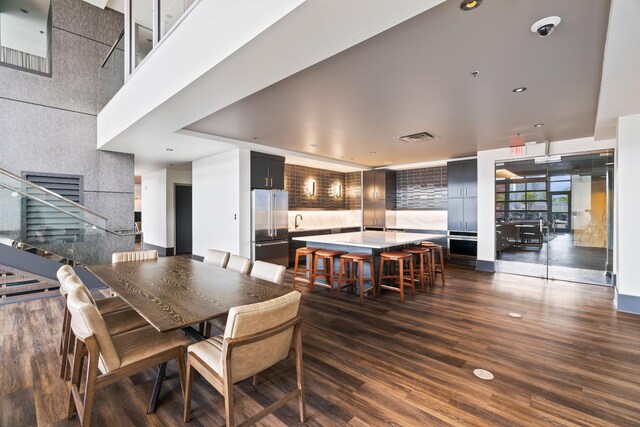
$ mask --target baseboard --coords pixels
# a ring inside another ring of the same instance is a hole
[[[489,272],[495,272],[495,261],[480,260],[476,260],[476,270],[480,271]]]
[[[192,254],[191,257],[191,259],[196,261],[203,262],[204,258],[203,256],[195,255],[197,254]]]
[[[615,293],[615,299],[616,307],[617,311],[631,314],[640,315],[640,296],[627,295],[618,293],[617,287]]]
[[[169,256],[173,256],[175,253],[175,249],[172,247],[167,248],[159,246],[158,246],[148,243],[144,242],[146,243],[143,243],[143,249],[146,250],[156,250],[158,251],[158,255],[164,257]]]

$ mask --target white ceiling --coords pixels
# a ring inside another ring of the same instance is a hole
[[[640,48],[637,42],[640,38],[640,1],[613,0],[606,44],[595,134],[596,139],[616,138],[617,117],[640,113]]]
[[[517,1],[511,0],[487,0],[475,11],[461,12],[458,0],[450,0],[353,47],[247,97],[188,126],[188,130],[245,141],[252,141],[272,147],[370,166],[402,164],[470,156],[481,150],[508,146],[518,133],[527,141],[562,140],[594,135],[610,1],[556,0]],[[551,15],[560,15],[563,21],[550,37],[541,38],[531,32],[530,27],[536,20]],[[442,138],[420,145],[410,145],[395,141],[395,136],[429,130]],[[512,93],[512,89],[524,85],[529,89],[521,94]],[[470,75],[475,69],[481,72],[476,79]],[[534,129],[535,123],[545,123],[545,127]]]
[[[19,51],[46,58],[48,49],[47,40],[47,24],[50,4],[50,0],[0,0],[0,45]],[[24,13],[21,9],[28,11],[28,13]]]

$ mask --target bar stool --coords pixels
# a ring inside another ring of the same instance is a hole
[[[431,272],[432,268],[431,261],[431,250],[426,247],[416,246],[418,247],[411,247],[402,249],[402,251],[411,254],[414,259],[414,268],[419,270],[414,272],[418,274],[418,278],[421,286],[421,291],[425,293],[425,276],[428,276],[429,286],[433,286]],[[416,264],[415,259],[418,263]]]
[[[315,252],[314,264],[310,284],[310,292],[314,293],[315,286],[326,287],[330,289],[330,296],[333,297],[333,288],[335,276],[334,267],[334,258],[346,253],[345,251],[341,251],[325,249],[320,249]],[[316,283],[316,279],[319,276],[325,279],[325,283]],[[319,272],[319,261],[323,260],[323,270]]]
[[[342,284],[344,281],[346,287],[354,288],[357,282],[359,291],[360,303],[362,306],[364,299],[364,294],[370,292],[376,297],[375,272],[374,261],[373,254],[367,253],[347,253],[340,256],[340,261],[337,294],[337,298],[340,299]],[[370,272],[369,277],[364,277],[364,263],[369,262]],[[365,289],[364,286],[364,281],[371,281],[371,286]],[[356,265],[359,273],[359,277],[356,277]],[[344,271],[345,276],[342,275]]]
[[[319,249],[315,248],[302,247],[297,249],[296,248],[294,269],[293,276],[294,274],[293,283],[293,288],[296,289],[296,280],[301,280],[298,274],[303,272],[305,280],[309,280],[311,277],[307,278],[307,274],[308,272],[310,277],[313,269],[313,254]],[[299,259],[302,255],[305,257],[305,268],[299,268]],[[309,256],[311,256],[311,259],[309,263]],[[307,269],[306,267],[308,263],[309,267]]]
[[[378,285],[378,289],[389,289],[400,293],[400,298],[401,302],[404,302],[404,286],[410,286],[412,290],[412,295],[415,295],[415,286],[413,280],[414,275],[413,256],[409,253],[398,251],[391,251],[389,252],[382,252],[380,255],[380,265]],[[383,279],[394,279],[398,280],[398,287],[383,284]],[[409,280],[405,282],[405,270],[404,265],[405,261],[409,261]],[[390,262],[388,275],[383,275],[384,266],[385,262]],[[399,268],[399,274],[397,275],[393,274],[394,262],[398,262]]]
[[[432,242],[424,241],[426,242],[422,242],[422,246],[426,247],[431,249],[431,263],[433,267],[433,272],[434,284],[438,273],[441,275],[442,279],[443,287],[445,284],[445,271],[443,250],[442,246]],[[436,263],[435,256],[436,251],[438,254],[439,259]]]

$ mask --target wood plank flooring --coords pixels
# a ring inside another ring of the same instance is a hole
[[[355,295],[345,295],[341,301],[331,300],[325,288],[310,294],[304,285],[302,305],[308,426],[550,425],[619,426],[640,425],[640,317],[615,312],[610,288],[541,280],[502,274],[488,274],[453,266],[447,269],[447,284],[411,297],[402,305],[396,293],[387,292],[376,300],[368,298],[361,307]],[[0,426],[77,426],[78,419],[66,420],[67,389],[59,377],[58,343],[62,301],[60,297],[0,306]],[[180,426],[183,404],[175,366],[171,365],[156,415],[144,414],[153,385],[154,369],[98,391],[93,420],[95,426]],[[284,361],[261,376],[256,388],[247,380],[235,387],[236,419],[242,420],[292,389],[295,379],[293,361]],[[194,384],[192,427],[224,424],[224,400],[199,377]],[[294,401],[263,420],[259,426],[300,426]],[[492,381],[481,380],[472,375],[475,368],[487,369],[496,376]],[[507,316],[508,311],[524,315],[519,319]],[[285,283],[293,281],[289,269]]]

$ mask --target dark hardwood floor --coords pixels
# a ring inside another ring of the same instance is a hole
[[[409,298],[402,305],[397,294],[389,292],[360,306],[355,295],[346,295],[341,302],[329,299],[326,288],[310,294],[304,286],[302,306],[308,426],[539,425],[640,425],[640,317],[617,313],[612,306],[613,289],[500,274],[488,274],[453,266],[447,269],[447,284]],[[51,298],[0,307],[0,426],[50,425],[57,426],[78,425],[77,418],[66,421],[67,390],[59,375],[58,346],[62,298]],[[98,391],[93,418],[95,426],[180,426],[183,403],[175,367],[171,365],[156,415],[144,414],[155,376],[154,369]],[[255,388],[248,379],[235,387],[236,417],[240,421],[293,388],[295,379],[293,361],[284,361],[264,374]],[[223,425],[224,404],[220,395],[198,377],[193,390],[193,426]],[[259,425],[280,426],[299,425],[294,401],[263,420]],[[475,368],[487,369],[496,376],[491,382],[474,377]],[[508,317],[508,311],[522,313],[521,319]],[[290,269],[285,282],[292,283]]]

